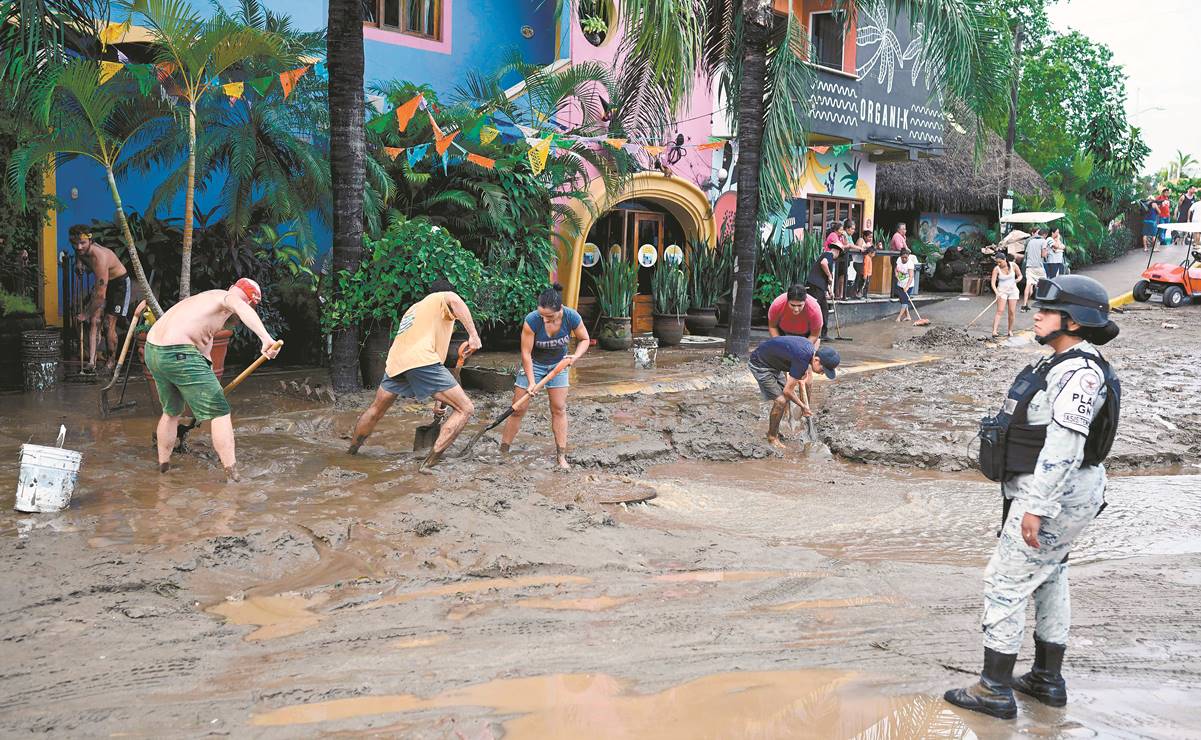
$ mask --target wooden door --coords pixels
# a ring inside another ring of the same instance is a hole
[[[632,311],[632,332],[637,333],[647,333],[653,331],[653,298],[651,294],[652,276],[662,258],[664,243],[665,215],[658,213],[639,211],[631,211],[629,237],[624,254],[637,263],[639,249],[646,243],[654,246],[658,257],[656,265],[650,268],[639,266],[638,290],[635,296]]]

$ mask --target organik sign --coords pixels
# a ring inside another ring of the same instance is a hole
[[[940,96],[935,86],[940,71],[927,52],[922,23],[911,28],[907,20],[891,17],[882,1],[872,0],[865,3],[859,14],[856,38],[856,78],[819,68],[815,78],[811,117],[813,132],[848,138],[855,143],[868,142],[897,147],[926,149],[942,147],[945,123]]]

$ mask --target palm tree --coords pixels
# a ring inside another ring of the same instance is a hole
[[[791,192],[802,162],[811,74],[807,63],[808,49],[797,19],[790,13],[786,23],[776,23],[772,0],[624,0],[619,7],[626,34],[623,44],[623,73],[641,80],[637,88],[662,98],[674,112],[688,99],[697,75],[718,80],[728,99],[738,101],[731,109],[732,124],[738,138],[739,174],[735,222],[736,278],[728,352],[741,357],[748,351],[755,262],[762,216],[782,210],[784,197]],[[911,23],[924,25],[931,69],[939,71],[943,91],[978,115],[994,106],[1001,93],[1001,51],[1006,47],[997,40],[995,18],[982,16],[976,0],[880,0],[890,10],[908,15]],[[871,0],[839,0],[848,26]]]
[[[1189,176],[1193,167],[1197,164],[1197,160],[1190,154],[1186,154],[1179,150],[1177,150],[1175,158],[1169,165],[1170,178],[1173,182]]]
[[[272,224],[290,224],[290,233],[304,252],[317,250],[313,219],[329,224],[329,172],[326,157],[328,118],[325,84],[313,76],[304,76],[286,101],[279,92],[231,101],[221,94],[205,95],[197,104],[197,119],[209,122],[197,132],[194,169],[200,182],[205,182],[211,173],[220,172],[225,176],[218,197],[229,237],[240,240],[254,230],[251,214]],[[263,8],[259,0],[244,0],[232,16],[220,7],[215,12],[232,27],[249,28],[272,35],[281,45],[279,58],[248,60],[237,67],[237,76],[251,79],[275,75],[295,67],[299,59],[324,54],[324,35],[318,32],[298,32],[292,27],[290,18]],[[145,210],[154,214],[162,204],[170,202],[186,186],[189,162],[180,160],[178,153],[189,148],[189,130],[173,125],[159,141],[127,158],[117,172],[138,171],[162,178]]]
[[[162,315],[162,309],[147,280],[125,213],[114,170],[127,147],[135,149],[145,144],[156,123],[163,120],[163,110],[158,99],[137,94],[133,85],[119,75],[102,86],[99,82],[100,66],[94,61],[77,58],[61,66],[50,68],[31,90],[35,117],[44,127],[44,132],[13,152],[8,175],[13,192],[23,197],[29,171],[56,155],[91,158],[104,168],[122,235],[136,279],[155,315]]]
[[[108,18],[109,0],[3,0],[0,4],[0,80],[6,93],[0,104],[15,109],[30,84],[49,65],[64,63],[70,50],[82,52],[86,56],[95,56],[100,44],[95,34],[96,19]]]
[[[341,289],[339,277],[342,273],[355,274],[362,259],[364,221],[365,151],[364,106],[364,53],[362,20],[364,16],[363,0],[328,0],[327,61],[329,73],[330,179],[332,194],[332,263],[334,300]],[[352,324],[333,332],[330,384],[340,392],[360,389],[358,326]]]
[[[201,99],[222,84],[220,77],[232,68],[258,58],[273,58],[281,55],[281,44],[275,35],[236,22],[224,13],[218,13],[206,21],[191,9],[186,0],[128,0],[123,6],[132,14],[136,14],[149,31],[153,42],[153,56],[164,78],[168,78],[186,103],[187,151],[182,257],[179,299],[190,296],[191,268],[196,180],[198,112]]]

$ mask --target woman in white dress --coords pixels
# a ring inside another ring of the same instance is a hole
[[[999,337],[999,327],[1001,319],[1004,313],[1008,312],[1008,336],[1012,338],[1019,296],[1017,284],[1021,279],[1021,272],[1019,266],[1015,263],[1010,262],[1008,254],[1003,252],[998,252],[995,257],[996,263],[991,276],[991,285],[996,297],[996,312],[994,317],[992,334],[994,338]]]

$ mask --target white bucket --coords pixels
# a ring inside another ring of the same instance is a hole
[[[81,453],[62,448],[66,433],[65,426],[61,426],[55,447],[25,444],[20,447],[20,471],[14,509],[24,512],[52,513],[63,510],[69,505],[82,459]]]

